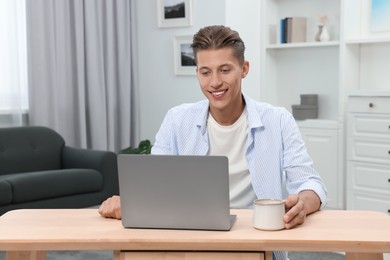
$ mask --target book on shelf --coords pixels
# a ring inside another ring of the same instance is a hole
[[[280,36],[281,41],[279,41],[283,44],[284,43],[291,43],[306,42],[306,38],[307,22],[306,17],[287,17],[280,20],[280,30],[281,38]]]
[[[290,17],[286,17],[286,18],[280,20],[280,35],[281,35],[280,39],[280,43],[287,43],[287,33],[288,27],[287,29],[288,25],[287,22],[289,18]]]

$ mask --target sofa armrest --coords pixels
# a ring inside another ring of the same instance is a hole
[[[87,149],[82,149],[65,146],[62,152],[62,168],[66,169],[79,168],[94,169],[102,173],[104,180],[104,184],[103,189],[107,197],[114,195],[119,194],[118,175],[117,160],[117,156],[115,153],[108,151],[102,151]]]

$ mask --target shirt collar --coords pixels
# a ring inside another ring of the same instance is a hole
[[[243,97],[245,101],[245,109],[247,110],[248,120],[248,125],[250,129],[255,128],[259,128],[264,126],[262,120],[261,121],[262,110],[259,110],[257,106],[255,101],[247,96],[248,95],[243,94]],[[199,113],[195,116],[194,121],[197,127],[199,127],[201,131],[202,135],[206,133],[207,125],[207,120],[209,112],[209,102],[206,98],[201,104],[201,109]]]
[[[207,99],[203,101],[202,100],[199,113],[196,114],[198,115],[195,115],[194,121],[196,125],[200,130],[202,135],[203,135],[206,133],[207,125],[207,121],[209,110],[209,102]]]
[[[260,107],[256,105],[256,101],[255,101],[247,96],[248,95],[243,94],[243,95],[246,105],[245,109],[247,109],[248,119],[248,125],[250,129],[263,127],[264,126],[262,121],[261,119],[263,112]]]

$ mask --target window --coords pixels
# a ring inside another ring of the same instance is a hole
[[[0,3],[0,116],[26,113],[28,106],[28,91],[27,56],[26,31],[26,9],[25,0],[1,0]]]

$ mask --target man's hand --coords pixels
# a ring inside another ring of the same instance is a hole
[[[320,200],[316,193],[310,190],[305,190],[297,194],[293,194],[288,196],[285,201],[286,214],[284,215],[285,227],[286,229],[290,229],[305,222],[306,216],[320,209]]]
[[[100,206],[98,211],[100,215],[104,217],[109,218],[121,219],[121,214],[120,197],[116,195],[113,196],[105,200]]]

